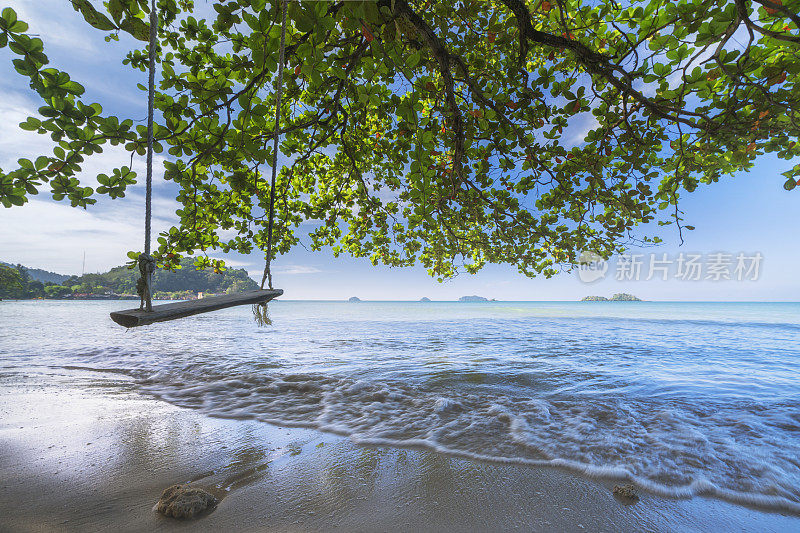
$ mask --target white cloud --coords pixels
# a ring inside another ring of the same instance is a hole
[[[90,27],[72,7],[68,0],[11,0],[12,8],[16,11],[19,18],[29,24],[28,34],[41,38],[51,66],[69,72],[73,78],[84,86],[87,91],[83,98],[90,103],[101,99],[103,103],[114,103],[116,112],[136,119],[137,115],[143,121],[146,115],[146,95],[136,87],[137,82],[146,83],[146,74],[122,64],[122,60],[131,49],[140,48],[144,45],[123,31],[119,33],[119,42],[104,42],[106,33]],[[16,73],[8,60],[5,64],[0,63],[0,86],[5,89],[22,87],[25,83],[24,78]]]
[[[323,270],[317,268],[312,266],[306,265],[288,265],[274,269],[274,274],[289,275],[297,275],[314,274],[323,272]]]
[[[582,113],[574,117],[574,122],[569,126],[565,132],[567,138],[566,143],[567,147],[580,146],[585,142],[585,138],[588,133],[599,126],[599,122],[596,116],[590,113]]]
[[[12,0],[12,8],[17,12],[18,18],[29,24],[29,33],[39,36],[46,44],[84,55],[95,55],[99,53],[92,40],[87,38],[87,32],[92,31],[78,14],[72,8],[70,2],[47,0]]]
[[[80,274],[83,256],[86,252],[86,272],[103,271],[126,262],[126,251],[141,249],[143,230],[139,220],[112,213],[108,216],[101,216],[90,210],[75,209],[67,205],[35,199],[20,208],[0,209],[0,259],[7,262],[20,263],[30,267],[41,268],[67,274]]]
[[[3,97],[0,101],[0,114],[3,118],[3,123],[0,129],[0,167],[7,171],[17,167],[17,160],[22,157],[29,157],[33,154],[40,155],[52,153],[53,142],[48,137],[19,129],[18,124],[25,121],[30,116],[37,116],[36,109],[30,101],[16,92],[5,91]]]
[[[271,270],[273,275],[301,275],[322,273],[324,271],[316,267],[308,265],[283,265],[285,266],[273,267]],[[247,273],[252,277],[256,277],[260,279],[263,273],[263,269],[250,271]]]

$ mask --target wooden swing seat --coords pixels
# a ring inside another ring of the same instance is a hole
[[[118,324],[128,328],[147,325],[157,322],[162,322],[241,305],[265,303],[283,294],[282,288],[272,290],[256,290],[232,294],[223,295],[153,306],[152,311],[148,312],[137,308],[110,313],[111,319]]]

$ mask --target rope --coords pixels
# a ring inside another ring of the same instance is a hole
[[[139,255],[138,261],[142,283],[140,294],[140,309],[144,308],[147,312],[152,312],[152,275],[156,267],[155,259],[151,255],[152,182],[153,166],[153,138],[155,75],[155,62],[158,19],[155,0],[151,0],[149,47],[149,72],[147,142],[146,167],[146,195],[145,218],[145,232],[144,253]]]
[[[274,216],[275,192],[280,131],[279,127],[282,96],[283,74],[285,66],[285,45],[287,12],[288,0],[282,0],[282,21],[278,68],[277,78],[275,83],[276,101],[273,143],[272,172],[271,178],[267,250],[265,267],[261,283],[261,290],[268,279],[269,289],[273,289],[271,272],[272,244]]]

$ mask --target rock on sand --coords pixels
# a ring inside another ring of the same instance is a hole
[[[636,502],[639,498],[638,494],[635,491],[635,487],[631,484],[627,484],[623,485],[615,485],[612,492],[614,496],[618,498],[618,499],[627,503],[631,503]]]
[[[181,519],[195,518],[201,513],[214,506],[217,502],[216,498],[208,492],[202,489],[185,485],[176,484],[169,487],[163,491],[156,507],[157,511],[166,516]]]

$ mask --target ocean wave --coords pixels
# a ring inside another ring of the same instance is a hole
[[[727,406],[608,398],[574,401],[495,394],[428,391],[419,386],[316,374],[247,374],[227,375],[194,367],[190,369],[163,369],[137,382],[143,392],[182,407],[201,410],[211,416],[260,420],[277,425],[312,428],[350,437],[357,444],[408,447],[422,447],[455,456],[485,461],[565,468],[592,477],[629,481],[650,492],[670,497],[712,496],[741,504],[800,514],[800,449],[797,445],[800,422],[783,408],[771,413],[765,406],[752,403]]]

